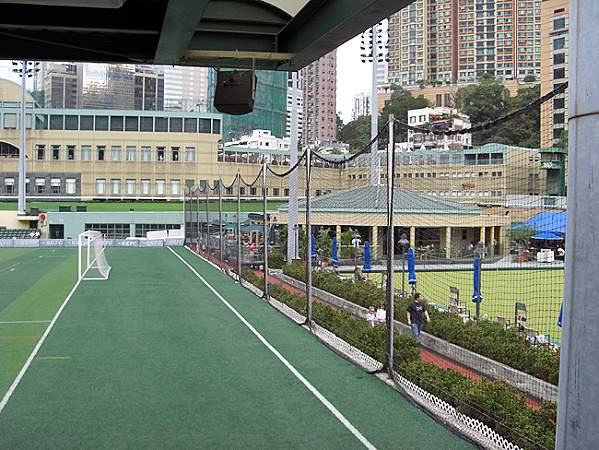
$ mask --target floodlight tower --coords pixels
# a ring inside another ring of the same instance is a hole
[[[18,215],[26,215],[26,206],[25,189],[26,185],[25,178],[26,174],[25,167],[25,157],[26,147],[25,143],[26,121],[26,82],[27,78],[31,78],[35,73],[39,71],[39,63],[31,61],[24,60],[22,61],[12,61],[13,71],[21,77],[21,102],[19,126],[20,135],[19,144],[19,159],[18,170],[19,174],[18,181]],[[32,118],[32,128],[33,126],[33,116]]]
[[[377,89],[377,81],[378,63],[383,63],[384,59],[384,49],[385,45],[382,38],[382,31],[383,23],[379,22],[367,31],[363,32],[361,38],[361,63],[372,62],[372,78],[370,103],[371,123],[371,140],[374,140],[378,133]],[[378,140],[372,143],[370,158],[370,185],[378,185],[380,182],[380,164],[378,156]]]

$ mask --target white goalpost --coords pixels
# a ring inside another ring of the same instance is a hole
[[[105,242],[102,232],[90,230],[80,234],[78,238],[78,272],[79,280],[104,280],[108,279],[111,267],[108,263],[105,256]]]

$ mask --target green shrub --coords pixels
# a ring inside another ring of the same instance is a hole
[[[273,269],[281,269],[285,264],[285,255],[280,251],[278,250],[274,250],[268,253],[268,266]]]
[[[474,352],[490,358],[553,384],[557,386],[559,379],[559,353],[547,347],[533,345],[524,334],[512,329],[505,330],[499,324],[489,321],[471,321],[464,324],[460,317],[434,310],[431,313],[431,323],[425,324],[424,330],[433,335]],[[372,284],[364,282],[354,283],[348,280],[341,280],[335,273],[314,272],[312,279],[314,286],[364,307],[375,306],[385,302],[385,291]],[[287,275],[305,282],[305,267],[299,264],[283,265],[283,272]],[[395,318],[403,323],[407,323],[406,312],[409,301],[395,297]]]

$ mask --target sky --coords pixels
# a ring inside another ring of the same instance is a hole
[[[345,124],[351,120],[352,100],[354,95],[361,92],[369,92],[371,84],[371,65],[368,63],[361,63],[360,58],[360,34],[354,38],[342,45],[337,50],[337,111],[341,113],[342,118]],[[12,73],[12,66],[11,61],[0,61],[0,78],[9,79],[20,83],[20,77],[16,74]],[[27,85],[31,85],[31,79]]]

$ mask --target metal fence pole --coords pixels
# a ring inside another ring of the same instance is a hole
[[[210,189],[208,185],[209,184],[206,184],[205,191],[205,197],[206,203],[205,207],[206,217],[206,250],[207,256],[209,259],[210,255],[210,230],[209,213],[209,209],[208,194]]]
[[[394,189],[394,117],[391,113],[389,117],[389,142],[387,154],[387,248],[387,276],[386,291],[387,309],[386,313],[387,339],[387,352],[385,364],[391,377],[393,376],[394,348],[394,302],[393,281],[394,269],[393,271],[394,257],[394,223],[393,219]]]
[[[222,267],[223,264],[223,244],[224,240],[223,231],[222,208],[222,195],[223,183],[221,178],[218,185],[219,207],[219,260]]]
[[[237,216],[236,221],[237,243],[237,263],[238,279],[241,284],[242,260],[241,229],[241,223],[240,219],[241,209],[241,177],[239,171],[237,173]]]
[[[200,244],[201,236],[199,224],[200,222],[200,192],[198,187],[197,189],[193,191],[196,193],[196,207],[197,205],[196,214],[196,237],[197,235],[196,242],[196,253],[200,254]],[[193,218],[190,214],[190,219],[193,220]]]
[[[306,288],[307,310],[307,316],[306,321],[311,331],[313,330],[312,317],[312,272],[311,249],[311,215],[310,206],[311,166],[311,150],[309,146],[306,147],[306,187],[305,191],[306,199],[306,239],[305,247],[306,269]]]
[[[187,196],[187,192],[185,192],[184,195],[184,228],[185,232],[184,245],[186,245],[189,243],[188,239],[188,235],[190,235],[190,232],[188,224],[190,224],[192,220],[188,220],[188,212],[187,203],[188,199]]]
[[[269,299],[268,290],[268,232],[267,209],[267,169],[266,156],[263,161],[262,175],[263,189],[263,256],[264,284],[263,297],[267,300]]]

